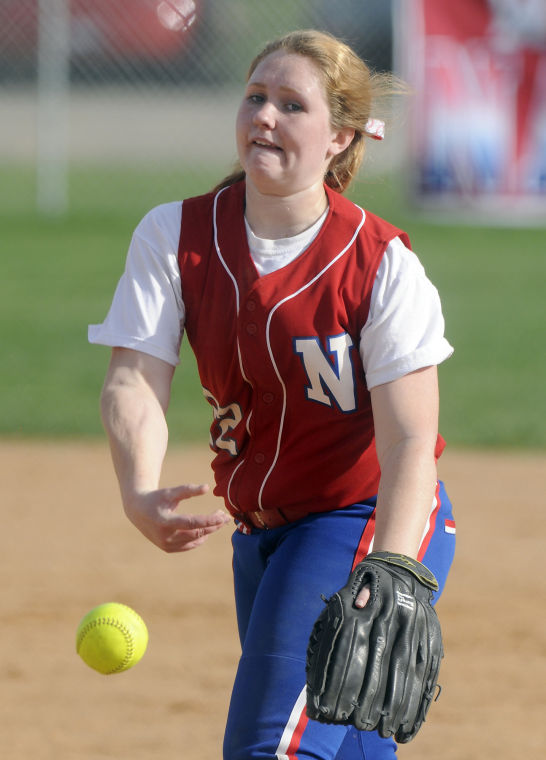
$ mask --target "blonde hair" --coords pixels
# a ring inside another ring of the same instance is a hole
[[[356,175],[363,159],[365,147],[365,127],[372,114],[372,109],[391,95],[404,90],[404,85],[391,74],[372,72],[360,57],[346,44],[331,34],[314,30],[297,30],[268,43],[252,62],[248,71],[247,80],[251,77],[258,65],[268,56],[277,51],[309,57],[316,64],[323,80],[331,117],[331,124],[335,129],[352,128],[355,132],[352,142],[342,153],[332,158],[325,179],[326,184],[339,193],[344,192]],[[232,173],[219,183],[215,191],[244,179],[245,173],[238,162]],[[381,114],[373,113],[374,119]]]

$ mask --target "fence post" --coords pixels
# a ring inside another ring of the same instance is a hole
[[[70,54],[70,15],[69,0],[39,0],[38,5],[37,97],[38,97],[37,128],[36,204],[39,212],[51,216],[64,214],[68,207],[68,163],[67,159],[68,137],[69,70]]]

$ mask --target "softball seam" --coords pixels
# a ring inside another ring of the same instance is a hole
[[[127,651],[125,657],[117,667],[108,671],[107,674],[112,674],[123,671],[129,664],[133,656],[135,648],[133,638],[129,630],[115,618],[110,618],[106,617],[90,621],[86,625],[79,633],[77,640],[77,649],[78,655],[84,639],[90,631],[100,625],[109,625],[120,631],[124,636],[127,647]]]

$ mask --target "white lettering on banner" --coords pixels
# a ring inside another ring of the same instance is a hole
[[[332,407],[332,398],[343,413],[356,410],[356,401],[355,380],[351,352],[353,341],[347,333],[328,337],[328,353],[333,357],[333,362],[328,358],[317,336],[294,339],[294,350],[300,356],[309,381],[306,391],[307,398],[313,401],[327,405]]]
[[[232,430],[242,421],[242,412],[239,404],[233,403],[226,406],[220,406],[218,402],[209,390],[203,387],[203,394],[212,406],[215,420],[220,430],[220,434],[215,438],[211,437],[211,447],[228,451],[232,456],[236,456],[238,452],[235,439],[228,434]]]

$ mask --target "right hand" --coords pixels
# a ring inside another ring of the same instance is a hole
[[[230,515],[220,509],[207,515],[195,514],[185,514],[175,511],[181,501],[208,492],[208,485],[187,485],[136,493],[125,500],[124,509],[128,518],[147,539],[167,553],[173,553],[191,550],[202,544],[209,536],[231,521]]]

